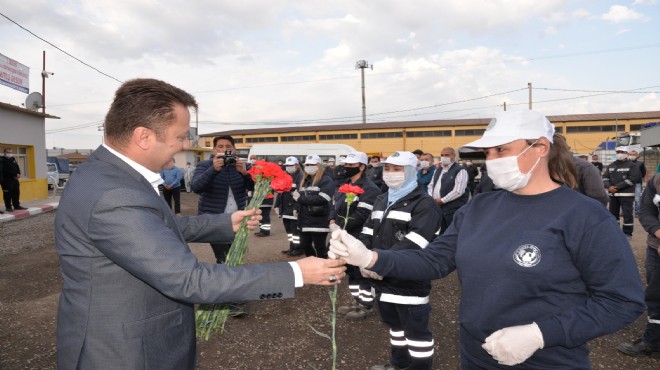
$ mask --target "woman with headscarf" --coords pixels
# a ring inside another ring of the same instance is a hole
[[[359,238],[367,247],[376,250],[420,250],[426,247],[438,233],[441,225],[441,218],[434,200],[426,191],[417,185],[417,158],[412,152],[393,152],[384,162],[383,180],[389,188],[387,192],[378,196],[374,204],[371,216],[365,223]],[[434,341],[428,324],[430,312],[429,296],[431,288],[430,279],[413,279],[385,278],[381,280],[379,276],[363,270],[363,276],[370,278],[370,284],[359,289],[366,290],[374,286],[376,293],[376,303],[382,320],[389,328],[391,352],[388,365],[374,365],[373,370],[402,368],[411,369],[432,369]],[[359,302],[367,307],[374,302]]]

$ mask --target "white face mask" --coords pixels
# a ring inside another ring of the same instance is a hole
[[[383,180],[389,188],[397,189],[401,187],[405,181],[405,172],[394,172],[384,171],[383,174]]]
[[[250,158],[249,163],[252,165],[256,164],[256,159],[251,159]]]
[[[425,168],[429,168],[430,166],[430,162],[428,161],[421,161],[420,164],[420,168],[425,169]]]
[[[628,158],[627,154],[623,153],[617,153],[616,156],[617,160],[618,160],[622,161],[627,159]]]
[[[490,160],[486,160],[486,167],[488,170],[488,175],[497,187],[511,192],[525,187],[531,177],[533,171],[540,161],[540,156],[528,173],[524,174],[520,171],[518,163],[518,157],[523,154],[535,144],[529,146],[522,152],[516,156],[512,156]]]
[[[7,153],[4,155],[8,158],[12,158],[13,156],[13,154],[11,153]]]
[[[381,163],[379,162],[373,162],[371,163],[372,167],[380,167],[381,165]]]
[[[633,161],[637,159],[638,157],[633,155],[629,155],[628,158],[629,160]]]
[[[304,166],[306,167],[304,169],[306,173],[310,175],[314,175],[317,173],[318,169],[318,167],[314,165],[310,166]]]
[[[452,157],[441,157],[441,164],[444,166],[448,166],[452,163],[451,158]]]
[[[296,167],[294,166],[286,166],[285,168],[286,172],[291,174],[296,172]]]

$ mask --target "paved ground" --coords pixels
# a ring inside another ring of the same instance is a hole
[[[25,217],[0,223],[0,369],[55,369],[55,315],[61,284],[58,260],[54,250],[53,235],[53,223],[55,212],[27,212]],[[248,302],[249,315],[245,318],[229,320],[226,334],[213,336],[208,342],[198,341],[199,369],[330,369],[330,342],[313,333],[309,325],[324,332],[329,332],[328,317],[329,310],[328,289],[310,286],[298,290],[296,299],[270,302]],[[457,313],[460,289],[455,273],[434,283],[431,298],[432,310],[431,323],[435,341],[434,369],[458,369],[458,326]],[[338,369],[363,369],[387,359],[388,350],[387,329],[375,315],[363,321],[352,324],[339,317],[337,325],[339,356]],[[660,359],[632,358],[618,353],[613,347],[622,341],[634,339],[642,332],[646,319],[644,315],[632,324],[618,332],[590,342],[591,358],[594,369],[620,369],[641,370],[660,369]],[[273,236],[266,238],[251,237],[246,263],[261,263],[289,260],[279,252],[287,243],[280,219],[273,218]],[[637,223],[632,245],[639,266],[643,266],[645,235]],[[207,244],[190,244],[191,249],[201,261],[213,261],[212,252]],[[195,214],[197,198],[195,194],[183,194],[182,214]],[[37,209],[59,202],[57,196],[44,201],[25,202],[25,206]],[[340,303],[350,301],[346,285],[340,287]]]

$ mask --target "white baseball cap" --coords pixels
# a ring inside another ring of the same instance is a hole
[[[287,157],[285,161],[285,165],[292,165],[299,164],[299,160],[295,157],[292,156],[288,157]]]
[[[628,153],[629,152],[629,148],[626,146],[618,146],[620,147],[616,147],[615,152],[624,152]]]
[[[333,157],[331,157],[326,161],[331,162],[335,162],[335,158]]]
[[[481,148],[488,148],[506,144],[519,139],[537,139],[541,137],[546,137],[552,144],[555,131],[554,126],[542,113],[530,110],[521,110],[519,111],[506,111],[496,114],[491,121],[480,139],[464,145],[464,147]]]
[[[338,162],[340,165],[345,163],[346,156],[344,155],[340,155],[338,158]]]
[[[367,165],[368,163],[368,158],[365,152],[350,152],[346,157],[343,162],[344,163],[361,163]]]
[[[308,155],[305,160],[304,165],[313,165],[317,164],[322,163],[322,162],[321,158],[317,155],[313,154],[314,155]]]
[[[405,166],[411,166],[416,167],[419,162],[417,158],[413,153],[405,151],[397,151],[390,155],[383,163],[387,164],[391,164]]]

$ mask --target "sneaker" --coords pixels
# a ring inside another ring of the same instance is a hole
[[[363,306],[359,306],[357,310],[355,311],[348,312],[345,316],[347,320],[355,321],[362,320],[375,313],[375,309],[373,308],[367,308]]]
[[[352,303],[348,305],[338,307],[336,312],[338,313],[336,314],[345,315],[349,313],[349,312],[356,311],[359,309],[358,304],[355,302]]]
[[[14,207],[14,210],[27,210],[28,208],[23,207],[19,205],[20,206]]]
[[[660,358],[660,347],[652,347],[649,343],[645,342],[641,339],[638,339],[631,343],[628,342],[619,344],[616,348],[619,351],[625,354],[630,356],[641,357],[643,356],[656,357]]]
[[[394,365],[393,365],[388,362],[387,364],[383,365],[375,365],[370,368],[370,370],[401,370],[403,369],[398,367]]]
[[[287,253],[288,258],[289,257],[296,257],[300,256],[304,254],[304,252],[300,250],[292,250]]]

